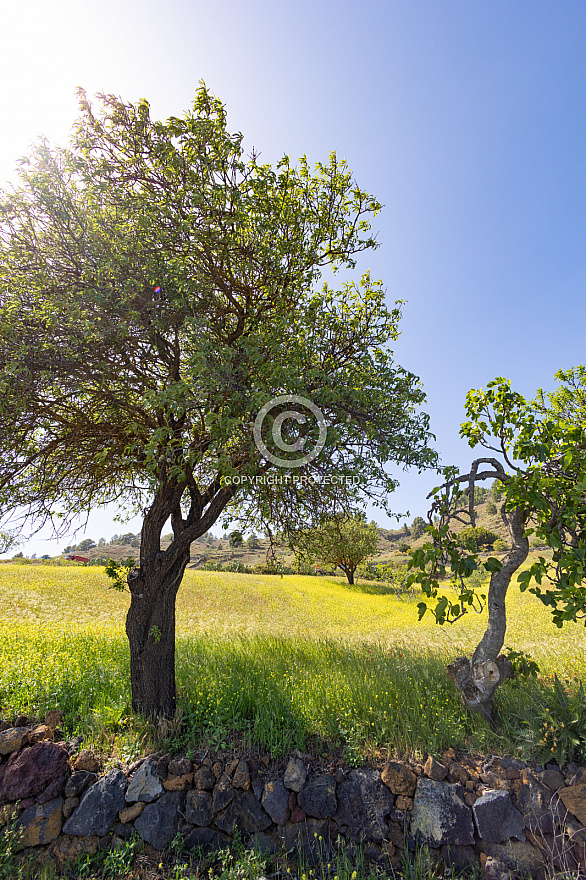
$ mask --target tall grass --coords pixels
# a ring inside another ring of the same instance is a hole
[[[498,692],[497,710],[503,722],[497,732],[464,711],[444,668],[457,654],[471,652],[486,623],[483,616],[475,616],[448,629],[437,628],[428,620],[416,622],[416,600],[402,600],[366,584],[353,589],[331,578],[261,577],[210,572],[189,572],[179,597],[177,660],[178,701],[184,720],[173,729],[174,747],[197,747],[203,742],[220,745],[236,732],[249,743],[279,753],[295,748],[342,746],[347,757],[360,759],[365,749],[387,748],[437,754],[447,747],[528,751],[536,744],[536,724],[544,699],[543,685],[506,683]],[[63,708],[67,732],[87,735],[129,757],[143,745],[150,729],[131,715],[128,649],[123,624],[128,598],[108,590],[106,578],[98,568],[56,569],[0,565],[0,710],[11,718],[20,713],[41,715],[50,708]],[[585,672],[584,627],[572,626],[561,632],[550,623],[547,611],[536,599],[511,591],[508,644],[534,655],[545,673]]]

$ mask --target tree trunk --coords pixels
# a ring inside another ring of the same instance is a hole
[[[188,545],[184,552],[171,562],[166,554],[160,551],[151,563],[142,564],[137,572],[131,572],[128,579],[131,595],[131,602],[126,621],[126,629],[130,646],[130,664],[132,703],[133,710],[149,717],[173,717],[175,710],[175,604],[177,592],[190,557]]]
[[[520,511],[516,511],[504,513],[512,542],[512,548],[505,557],[502,568],[491,576],[488,595],[488,626],[471,659],[464,657],[457,658],[448,668],[448,674],[460,692],[464,703],[469,710],[480,712],[487,720],[492,720],[492,704],[497,687],[508,678],[512,677],[512,668],[510,663],[500,652],[503,647],[506,629],[506,595],[512,576],[525,561],[529,551],[529,543],[524,531],[525,517]]]
[[[349,585],[354,585],[354,577],[355,569],[347,566],[341,566],[343,571],[346,575]]]

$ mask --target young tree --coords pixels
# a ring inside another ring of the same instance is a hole
[[[423,467],[434,464],[419,379],[393,362],[390,345],[397,336],[400,307],[387,311],[382,286],[367,275],[336,290],[318,283],[322,269],[354,268],[356,254],[376,246],[368,223],[381,205],[356,185],[346,164],[335,157],[311,170],[304,158],[294,167],[286,156],[274,168],[244,154],[241,135],[228,133],[224,106],[202,86],[189,113],[164,123],[151,119],[146,100],[131,106],[112,96],[101,96],[99,113],[81,93],[81,114],[69,148],[57,149],[42,141],[23,163],[20,186],[1,195],[0,212],[0,512],[23,511],[38,525],[50,519],[66,528],[74,516],[114,500],[143,515],[139,564],[127,574],[131,600],[127,619],[133,708],[147,715],[173,715],[175,700],[175,598],[190,556],[190,545],[221,517],[241,516],[250,524],[306,525],[352,507],[360,493],[386,495],[396,485],[383,468],[387,461]],[[291,394],[319,409],[319,419],[291,411]],[[162,551],[161,534],[170,518],[174,541]],[[335,473],[338,483],[323,481]]]
[[[244,540],[241,531],[236,530],[231,532],[229,538],[229,546],[234,549],[238,548],[242,545]]]
[[[298,535],[294,547],[299,561],[317,560],[326,565],[333,565],[343,570],[350,584],[354,584],[354,574],[360,563],[377,554],[378,529],[375,522],[368,524],[362,516],[337,517],[324,523],[320,526]]]
[[[429,516],[433,541],[412,552],[413,581],[418,581],[427,597],[435,600],[434,611],[438,624],[456,620],[472,608],[488,605],[488,626],[471,659],[460,657],[447,668],[466,705],[490,718],[495,689],[512,674],[511,663],[501,654],[506,628],[506,596],[511,580],[526,560],[529,552],[529,536],[534,533],[552,552],[551,560],[543,556],[516,576],[522,592],[529,589],[551,608],[554,622],[561,627],[564,622],[586,618],[586,586],[582,584],[586,574],[586,428],[577,419],[567,419],[568,391],[571,387],[562,373],[557,375],[564,384],[548,400],[542,395],[530,403],[511,389],[510,382],[500,378],[489,383],[486,390],[469,391],[466,403],[468,420],[461,426],[461,435],[467,438],[470,446],[483,445],[491,454],[476,459],[467,474],[452,468],[445,470],[446,481],[432,493],[434,499]],[[500,512],[509,534],[510,548],[501,561],[494,557],[481,564],[472,540],[463,554],[459,535],[450,528],[456,520],[475,528],[476,483],[494,479],[504,495]],[[481,568],[490,573],[488,597],[481,595],[466,579]],[[439,582],[448,576],[460,592],[456,601],[439,594]],[[466,507],[459,504],[463,485],[468,499]],[[419,607],[421,619],[429,604],[423,601]],[[560,400],[566,400],[563,409],[557,405]]]

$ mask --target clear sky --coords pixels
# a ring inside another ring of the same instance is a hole
[[[12,177],[17,159],[40,133],[63,144],[76,114],[75,87],[115,93],[126,100],[149,99],[155,116],[178,115],[189,106],[201,78],[226,103],[230,128],[244,132],[246,146],[258,148],[266,161],[275,161],[283,153],[323,160],[332,149],[347,159],[360,186],[374,193],[386,206],[375,222],[381,247],[359,266],[384,279],[390,300],[406,299],[401,337],[395,348],[397,360],[422,378],[438,449],[445,463],[467,464],[471,453],[458,437],[466,391],[502,374],[529,396],[538,387],[552,388],[555,370],[585,361],[586,275],[586,3],[582,0],[377,0],[367,3],[321,0],[291,2],[218,0],[107,0],[81,3],[70,0],[14,1],[3,13],[3,68],[0,102],[0,181]],[[424,515],[433,476],[402,475],[394,509]],[[87,534],[95,539],[123,530],[107,511],[93,517]],[[41,544],[37,539],[24,547],[25,553],[55,552],[65,542]],[[138,520],[123,528],[138,532]]]

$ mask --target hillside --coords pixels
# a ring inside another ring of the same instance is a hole
[[[251,568],[265,566],[270,548],[269,538],[245,539],[241,547],[231,547],[228,535],[219,539],[209,534],[194,542],[191,551],[190,568],[200,569],[206,566],[223,566],[241,565]],[[109,543],[104,541],[87,548],[88,539],[65,549],[62,554],[75,553],[86,557],[93,561],[112,558],[119,561],[132,557],[137,559],[140,551],[140,536],[129,534],[117,536]],[[426,536],[414,537],[411,530],[413,522],[410,527],[405,524],[402,528],[394,530],[378,528],[378,553],[375,562],[401,564],[406,561],[409,550],[424,543]],[[500,536],[506,544],[509,540],[505,526],[489,491],[477,503],[477,525],[485,528]],[[277,550],[277,558],[286,566],[292,566],[295,556],[286,546],[279,546]],[[170,545],[172,535],[163,536],[162,549]],[[465,526],[455,523],[455,530],[459,531]]]

